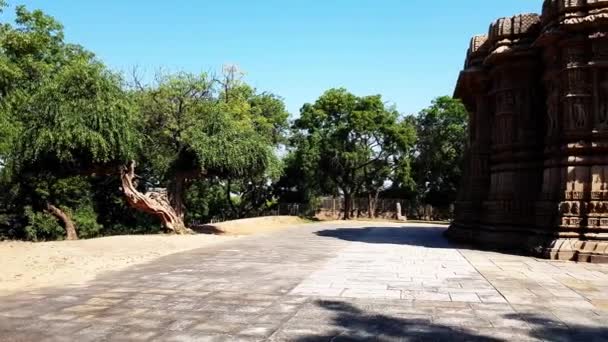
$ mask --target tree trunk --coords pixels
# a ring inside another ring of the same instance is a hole
[[[344,192],[344,215],[343,219],[345,220],[349,220],[351,219],[352,203],[352,197],[350,193],[348,193]]]
[[[185,175],[181,173],[177,173],[168,185],[167,190],[168,199],[170,204],[178,217],[184,222],[186,209],[184,198],[187,185],[187,180]]]
[[[47,202],[47,206],[46,210],[54,216],[61,221],[66,231],[66,240],[78,240],[78,237],[75,225],[73,221],[69,215],[65,212],[59,208]]]
[[[368,203],[368,218],[374,218],[374,216],[373,201],[371,192],[368,192],[367,205]]]
[[[178,234],[185,234],[193,232],[186,227],[183,220],[176,212],[169,202],[165,193],[157,192],[148,192],[144,194],[138,191],[134,183],[135,175],[135,161],[131,161],[128,165],[122,168],[121,173],[121,177],[122,189],[128,203],[137,210],[157,216],[161,221],[164,227],[171,232]]]
[[[378,202],[380,191],[378,190],[376,190],[374,195],[373,198],[371,208],[372,218],[373,218],[377,217],[376,213]]]

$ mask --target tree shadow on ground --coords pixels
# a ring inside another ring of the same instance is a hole
[[[189,227],[191,230],[197,234],[216,235],[223,235],[226,233],[217,226],[212,224],[202,224],[200,225],[194,225]]]
[[[447,240],[443,235],[447,228],[439,227],[426,227],[409,226],[405,227],[377,227],[355,228],[345,228],[322,230],[315,233],[319,236],[330,237],[348,241],[378,244],[396,244],[418,246],[433,248],[447,248],[464,247],[464,245],[453,243]]]
[[[510,319],[519,319],[528,323],[532,328],[529,333],[530,337],[546,341],[582,341],[593,342],[608,341],[608,327],[604,325],[602,326],[587,326],[579,324],[568,323],[567,325],[561,322],[541,316],[540,314],[508,314],[503,317]]]
[[[299,342],[336,341],[501,341],[503,340],[480,335],[462,328],[433,324],[430,319],[416,318],[395,317],[383,314],[371,314],[363,311],[349,303],[337,301],[326,301],[318,300],[315,304],[324,309],[332,311],[335,315],[331,322],[333,330],[323,332],[318,335],[302,336],[295,340]]]
[[[546,341],[608,341],[608,328],[603,326],[568,325],[536,314],[526,314],[516,313],[503,315],[504,319],[520,321],[522,326],[529,325],[529,330],[519,330],[519,334],[524,331],[527,336],[516,335],[509,336],[510,332],[518,329],[508,329],[497,332],[492,328],[487,328],[488,334],[486,335],[477,331],[456,326],[449,326],[431,323],[430,318],[418,318],[396,317],[383,314],[371,314],[360,309],[349,303],[338,301],[317,300],[314,304],[333,313],[331,330],[321,332],[315,335],[301,336],[295,340],[299,342],[328,341],[460,341],[509,341],[518,340],[522,338],[535,339]]]
[[[417,246],[430,248],[443,249],[458,249],[484,251],[517,256],[524,256],[531,257],[536,256],[530,251],[519,249],[500,248],[487,244],[474,244],[451,241],[443,235],[447,231],[447,227],[427,226],[403,226],[401,227],[376,227],[354,228],[344,228],[321,230],[314,233],[319,236],[335,238],[348,241],[375,244],[385,244]]]

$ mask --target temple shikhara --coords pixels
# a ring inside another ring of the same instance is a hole
[[[608,0],[546,0],[540,14],[525,14],[499,19],[490,25],[489,34],[473,37],[454,95],[463,101],[469,112],[469,149],[466,160],[465,173],[456,208],[456,219],[447,233],[450,238],[491,248],[522,249],[548,258],[594,262],[608,262]]]

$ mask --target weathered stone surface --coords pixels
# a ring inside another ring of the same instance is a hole
[[[522,249],[548,258],[594,262],[608,262],[608,1],[590,0],[545,0],[542,15],[526,14],[497,20],[491,26],[487,35],[473,37],[467,54],[467,58],[454,95],[462,99],[470,113],[470,133],[465,175],[456,209],[456,219],[447,234],[454,239],[474,242],[489,248]]]
[[[108,273],[86,284],[24,292],[0,297],[0,341],[361,341],[604,341],[608,336],[608,265],[584,265],[458,248],[442,237],[446,227],[414,224],[381,224],[376,223],[343,225],[322,224],[302,226],[270,234],[245,237],[224,244],[167,256],[148,264],[135,266],[123,271]]]
[[[0,341],[340,341],[605,341],[608,337],[608,265],[578,264],[458,248],[442,237],[446,227],[415,224],[384,224],[374,223],[324,224],[307,225],[270,234],[244,237],[227,243],[164,257],[148,264],[134,266],[126,270],[108,273],[88,283],[0,296]]]

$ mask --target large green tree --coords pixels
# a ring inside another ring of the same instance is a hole
[[[184,222],[186,192],[194,182],[209,181],[196,189],[220,188],[225,209],[237,216],[260,211],[272,196],[271,182],[280,174],[281,164],[274,152],[284,141],[288,115],[281,99],[271,94],[258,92],[241,81],[237,68],[227,68],[223,78],[216,79],[206,74],[197,75],[181,73],[160,76],[155,84],[148,86],[125,87],[120,77],[110,71],[91,53],[79,46],[65,42],[61,23],[40,11],[30,11],[21,6],[16,8],[15,23],[0,23],[0,225],[14,226],[5,213],[21,218],[21,227],[33,238],[52,238],[57,231],[51,221],[58,220],[70,239],[77,238],[80,222],[88,222],[100,212],[120,220],[126,209],[117,196],[121,190],[128,205],[138,210],[158,217],[168,231],[187,232]],[[105,217],[96,221],[116,226]],[[99,226],[90,225],[89,231],[99,231]],[[0,0],[0,11],[6,3]],[[35,234],[38,226],[43,234]]]
[[[254,195],[261,186],[266,186],[265,182],[278,163],[273,149],[281,140],[288,115],[281,100],[270,94],[259,93],[230,74],[220,79],[215,79],[206,74],[197,75],[180,73],[158,76],[156,85],[145,86],[138,82],[134,94],[138,105],[147,148],[143,157],[154,170],[146,180],[157,187],[166,187],[169,200],[177,224],[184,225],[187,191],[195,183],[202,179],[220,183],[228,194],[226,205],[230,205],[236,211],[237,205],[232,201],[231,194],[236,191]],[[208,187],[200,185],[197,190]]]
[[[283,163],[272,153],[267,167],[248,170],[249,172],[235,176],[227,175],[223,185],[228,203],[232,213],[231,217],[238,218],[261,214],[264,210],[269,208],[274,198],[273,185],[281,175],[283,171]],[[256,94],[251,88],[242,85],[233,89],[228,89],[229,93],[240,92],[246,104],[247,110],[256,130],[270,145],[276,151],[286,141],[285,134],[288,127],[288,119],[289,115],[282,100],[274,95],[269,93]]]
[[[437,206],[445,206],[454,202],[456,198],[458,185],[462,177],[464,152],[467,139],[467,121],[468,115],[465,108],[459,100],[445,96],[434,99],[430,107],[423,110],[415,117],[415,121],[418,138],[415,149],[412,169],[420,202]]]
[[[0,30],[0,88],[2,121],[6,123],[0,145],[0,158],[5,165],[2,170],[4,178],[17,186],[17,198],[22,206],[31,205],[34,210],[43,211],[56,217],[65,229],[69,240],[77,238],[77,231],[71,214],[78,209],[65,206],[69,201],[64,190],[71,185],[62,181],[76,176],[91,175],[112,168],[116,171],[117,167],[132,156],[137,140],[135,135],[129,102],[121,87],[120,78],[106,69],[93,55],[78,46],[64,43],[62,26],[52,18],[39,11],[29,11],[22,7],[17,7],[15,25],[3,24]]]
[[[352,214],[352,202],[355,195],[377,190],[379,186],[389,179],[391,174],[401,166],[415,140],[415,131],[408,121],[401,120],[399,113],[393,108],[387,107],[379,95],[358,97],[344,89],[329,89],[313,104],[305,104],[301,110],[301,115],[294,125],[298,135],[296,148],[298,156],[307,158],[306,163],[316,170],[308,172],[321,179],[321,185],[326,193],[336,189],[344,196],[344,219],[350,219]]]

